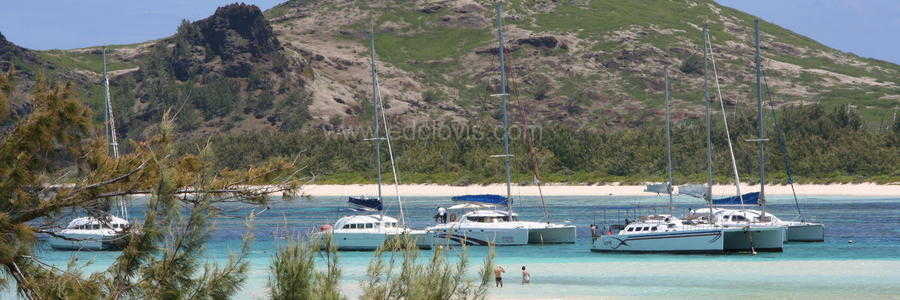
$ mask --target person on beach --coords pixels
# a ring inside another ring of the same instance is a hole
[[[525,266],[522,266],[522,283],[523,285],[528,284],[530,283],[531,277],[530,273],[527,271]]]
[[[497,265],[494,270],[496,287],[502,287],[503,285],[502,279],[502,275],[505,271],[506,270],[502,267],[503,266]]]

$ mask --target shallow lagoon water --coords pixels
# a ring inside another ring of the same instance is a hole
[[[642,208],[630,213],[665,212],[664,197],[597,196],[592,197],[548,197],[552,221],[572,223],[579,226],[578,243],[563,245],[536,245],[496,248],[497,262],[508,270],[505,287],[491,290],[490,297],[504,299],[543,298],[650,297],[720,298],[727,297],[822,297],[827,298],[866,297],[885,298],[900,297],[900,198],[820,197],[803,197],[801,207],[807,219],[826,223],[826,243],[789,243],[783,253],[713,255],[613,254],[590,253],[589,224],[626,217],[625,208],[637,206]],[[266,298],[267,266],[274,251],[286,242],[285,238],[306,232],[350,213],[342,197],[317,197],[290,201],[275,201],[269,210],[257,217],[254,230],[256,238],[250,258],[251,269],[247,283],[237,298],[244,299]],[[240,218],[217,218],[207,249],[206,259],[212,262],[224,261],[230,253],[238,250],[245,229]],[[359,282],[363,279],[371,252],[344,252],[339,255],[343,270],[343,290],[353,299],[360,293]],[[59,252],[42,245],[38,255],[47,262],[63,267],[74,254],[79,260],[92,262],[86,270],[102,270],[116,258],[118,252]],[[412,227],[421,228],[433,223],[431,217],[438,205],[450,206],[449,197],[418,197],[404,200],[407,219]],[[524,219],[537,220],[543,215],[538,197],[521,197],[514,207]],[[770,209],[784,220],[797,219],[792,197],[770,196]],[[691,208],[702,207],[702,202],[686,197],[676,199],[676,216]],[[468,251],[474,272],[487,250],[482,247],[472,247]],[[235,204],[224,206],[230,216],[244,216],[251,208]],[[519,270],[525,264],[533,275],[532,284],[521,286]],[[144,216],[141,200],[129,211],[135,219]],[[388,213],[397,216],[394,200],[386,197]],[[4,299],[13,297],[8,291],[0,294]],[[423,251],[422,256],[430,255],[430,251]]]

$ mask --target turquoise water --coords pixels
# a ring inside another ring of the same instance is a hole
[[[787,243],[783,253],[716,255],[649,255],[603,254],[590,252],[590,235],[587,225],[626,217],[621,208],[638,206],[642,209],[631,213],[645,214],[655,209],[662,213],[665,199],[658,197],[597,196],[593,197],[548,197],[553,220],[570,222],[579,226],[578,243],[566,245],[536,245],[497,248],[497,262],[508,270],[506,287],[491,289],[490,298],[509,299],[538,298],[564,298],[568,299],[629,296],[696,298],[751,297],[815,297],[834,298],[857,297],[900,298],[900,198],[804,197],[802,208],[807,219],[826,223],[826,243]],[[349,213],[342,197],[319,197],[292,201],[276,201],[267,212],[257,217],[249,280],[239,296],[243,299],[266,298],[267,266],[274,251],[286,242],[284,238],[310,230]],[[216,218],[207,251],[208,261],[224,261],[228,254],[238,250],[240,238],[245,229],[240,218]],[[117,252],[59,252],[42,245],[38,255],[47,262],[63,267],[74,254],[82,261],[92,261],[86,270],[102,270],[116,258]],[[344,270],[343,289],[353,298],[360,293],[359,287],[371,254],[362,252],[345,252],[339,256]],[[448,197],[422,197],[405,200],[408,221],[413,227],[420,228],[429,225],[437,205],[449,205]],[[797,219],[792,199],[772,195],[769,207],[778,216],[785,220]],[[525,219],[538,220],[542,214],[537,197],[522,197],[515,208]],[[702,204],[691,198],[676,198],[676,215]],[[250,208],[237,204],[223,206],[230,216],[244,216]],[[525,264],[533,275],[532,284],[521,286],[518,270]],[[469,248],[470,261],[477,266],[485,254],[485,248]],[[142,218],[143,208],[139,201],[131,210],[132,217]],[[7,292],[0,294],[4,299],[13,297]]]

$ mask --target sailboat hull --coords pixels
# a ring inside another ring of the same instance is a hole
[[[434,245],[445,245],[452,246],[456,245],[477,246],[487,246],[491,245],[498,246],[515,246],[528,244],[529,238],[529,230],[524,228],[500,228],[478,227],[444,227],[440,228],[432,228],[428,230],[431,233],[431,237]]]
[[[681,231],[640,234],[616,235],[604,235],[594,240],[591,251],[596,252],[641,253],[705,254],[719,254],[724,253],[724,246],[723,231],[719,229],[700,229],[696,230],[685,230]]]
[[[119,236],[115,235],[96,234],[86,233],[71,233],[61,232],[56,234],[72,240],[55,237],[51,237],[48,241],[49,245],[55,250],[70,251],[115,251],[122,250],[125,244]]]
[[[725,252],[783,252],[783,245],[786,231],[785,227],[771,226],[745,226],[743,227],[730,227],[725,230],[724,237]]]
[[[422,231],[410,233],[395,233],[373,232],[332,232],[332,241],[338,251],[375,251],[387,242],[391,240],[400,238],[406,235],[414,239],[418,248],[423,249],[430,249],[432,243],[429,235]]]
[[[538,223],[537,226],[529,227],[528,238],[528,243],[533,244],[552,244],[575,243],[577,238],[576,233],[576,227],[569,225],[562,225],[542,223]]]
[[[792,222],[787,225],[787,230],[786,241],[791,242],[824,242],[824,231],[825,229],[823,224],[802,222]]]

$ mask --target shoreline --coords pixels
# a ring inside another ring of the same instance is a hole
[[[900,185],[886,185],[870,183],[858,184],[802,184],[794,185],[798,196],[900,196]],[[645,186],[641,185],[572,185],[548,184],[541,187],[544,196],[654,196],[654,193],[644,192]],[[471,194],[506,194],[506,184],[499,184],[456,186],[436,184],[403,184],[398,187],[400,194],[404,196],[453,196]],[[376,189],[376,184],[349,184],[345,185],[329,184],[308,184],[301,187],[299,194],[312,197],[323,196],[349,196],[372,195]],[[512,192],[513,196],[539,196],[538,187],[533,185],[525,186],[513,185]],[[792,195],[791,187],[787,185],[766,185],[766,191],[767,195]],[[735,189],[733,185],[714,185],[713,192],[716,197],[734,195]],[[383,197],[396,196],[393,185],[385,184],[382,188]],[[741,184],[741,193],[759,191],[758,185]]]

